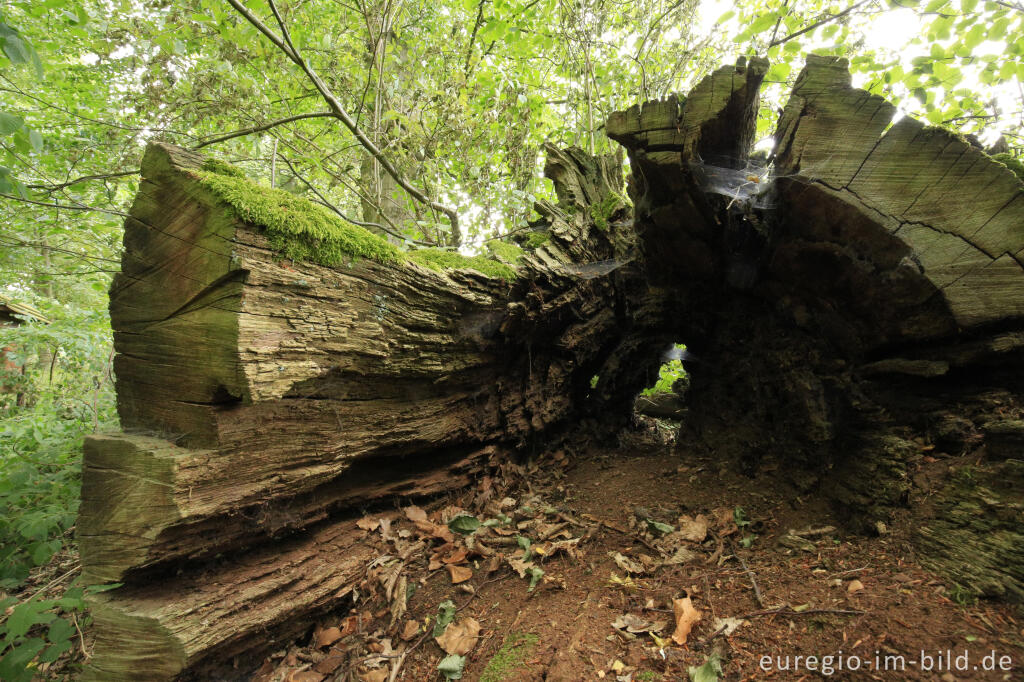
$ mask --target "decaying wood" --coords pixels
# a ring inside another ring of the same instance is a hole
[[[896,508],[924,493],[912,477],[931,446],[957,456],[987,443],[994,482],[1020,440],[1024,401],[1024,207],[1019,180],[960,138],[904,118],[892,126],[892,105],[852,86],[841,59],[810,57],[780,121],[772,167],[749,160],[764,60],[719,69],[689,93],[614,114],[606,131],[630,152],[632,212],[619,195],[624,183],[614,159],[549,148],[546,173],[555,183],[559,201],[537,204],[549,242],[525,253],[511,283],[466,269],[437,272],[407,263],[384,265],[363,259],[335,268],[280,260],[258,225],[244,223],[195,179],[202,158],[171,146],[151,145],[142,168],[144,181],[126,226],[124,267],[111,292],[118,398],[124,433],[96,436],[87,441],[79,534],[85,571],[92,579],[126,583],[98,600],[94,679],[163,679],[261,645],[258,637],[284,636],[308,613],[338,606],[365,559],[346,519],[354,506],[388,498],[428,494],[473,481],[503,450],[542,442],[578,422],[614,429],[627,421],[639,391],[653,383],[662,354],[674,342],[689,347],[682,438],[756,475],[765,462],[779,463],[797,489],[822,491],[857,529],[878,531]],[[1023,502],[1019,487],[948,484],[933,517],[921,518],[920,547],[939,569],[976,592],[1023,595],[1020,552],[1024,537],[1009,520]],[[979,509],[991,523],[971,521]]]
[[[519,277],[511,283],[467,269],[437,272],[409,263],[384,265],[364,259],[336,268],[280,260],[257,225],[247,225],[197,181],[202,158],[178,148],[152,144],[143,163],[143,184],[126,225],[124,266],[111,291],[111,314],[115,331],[117,400],[125,434],[96,435],[86,442],[79,540],[89,580],[126,583],[100,600],[96,618],[100,631],[92,675],[100,679],[128,679],[141,665],[156,677],[170,677],[200,661],[221,660],[238,646],[257,645],[241,632],[279,633],[283,624],[320,607],[321,592],[278,602],[272,587],[304,581],[310,565],[266,549],[293,542],[296,552],[320,552],[317,537],[355,508],[383,499],[424,495],[463,486],[481,475],[502,448],[536,440],[603,403],[632,400],[632,386],[606,381],[600,396],[584,401],[590,379],[608,359],[656,353],[654,340],[638,342],[625,332],[661,321],[658,303],[641,299],[625,206],[603,201],[623,184],[615,158],[593,159],[578,152],[550,149],[547,172],[557,186],[560,201],[537,205],[547,220],[548,243],[524,257]],[[253,560],[265,575],[245,600],[245,610],[207,612],[202,603],[216,603],[205,562],[228,556],[216,584],[246,583]],[[317,578],[339,590],[353,574],[345,561],[336,570],[312,555]],[[604,203],[602,228],[595,227],[590,205]],[[213,623],[201,637],[189,630],[202,621]]]

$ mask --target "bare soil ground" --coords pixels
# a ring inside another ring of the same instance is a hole
[[[274,653],[252,679],[258,682],[444,680],[437,667],[453,651],[447,663],[466,680],[489,682],[525,680],[796,680],[1024,680],[1024,620],[1018,607],[995,603],[958,603],[948,583],[922,569],[913,558],[908,520],[873,538],[846,534],[823,503],[800,497],[764,471],[752,479],[723,468],[719,462],[670,446],[636,443],[548,453],[529,465],[505,468],[502,476],[484,480],[478,488],[428,505],[366,516],[367,541],[380,544],[382,558],[369,568],[348,615],[319,622],[309,641]],[[463,513],[488,524],[469,535],[450,531],[446,524]]]

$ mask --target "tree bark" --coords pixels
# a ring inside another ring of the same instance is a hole
[[[262,645],[258,632],[285,633],[306,614],[325,608],[358,577],[361,548],[350,539],[352,506],[396,496],[422,495],[471,482],[507,450],[543,444],[573,425],[614,429],[624,424],[671,343],[686,343],[689,381],[681,442],[707,448],[754,476],[775,468],[801,491],[816,490],[833,500],[853,528],[881,532],[895,510],[913,505],[923,559],[967,590],[989,595],[1022,595],[1021,488],[999,482],[1018,475],[1007,455],[1020,442],[1024,378],[1024,202],[1015,175],[953,135],[904,119],[887,129],[894,110],[882,100],[852,87],[841,59],[810,57],[780,123],[772,171],[748,160],[765,61],[720,69],[689,93],[614,114],[605,129],[630,152],[634,217],[620,195],[623,180],[615,160],[549,148],[546,174],[556,185],[558,203],[539,203],[548,243],[525,253],[512,282],[464,268],[437,272],[406,262],[386,266],[363,258],[335,268],[281,260],[258,224],[245,223],[196,180],[202,157],[169,146],[151,145],[143,166],[143,184],[126,225],[124,266],[110,293],[122,433],[87,441],[79,532],[86,576],[126,584],[99,599],[93,679],[165,679]],[[955,478],[932,485],[916,479],[929,451],[954,459],[972,451],[971,486]],[[224,555],[212,580],[205,567],[219,552]],[[915,504],[937,493],[940,504]],[[331,564],[338,550],[353,558]]]

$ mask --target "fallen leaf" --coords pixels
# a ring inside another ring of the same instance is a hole
[[[329,646],[343,637],[342,631],[337,627],[330,627],[321,631],[317,637],[317,646],[321,648]]]
[[[715,526],[718,530],[718,535],[722,537],[726,537],[739,531],[736,522],[734,508],[724,507],[712,511]]]
[[[450,600],[446,600],[439,605],[438,611],[432,631],[435,638],[441,636],[448,625],[453,622],[456,610],[454,602]]]
[[[356,632],[359,625],[359,615],[351,615],[342,620],[340,628],[342,638]]]
[[[853,579],[847,586],[847,592],[852,594],[864,589],[863,583],[857,579]]]
[[[437,643],[446,653],[464,656],[470,652],[478,641],[481,628],[479,622],[472,618],[467,618],[455,623],[450,623],[445,630],[441,637],[436,638]]]
[[[463,547],[461,547],[456,549],[441,560],[446,564],[461,564],[467,562],[467,550]]]
[[[448,565],[447,568],[451,578],[452,584],[456,584],[464,582],[470,579],[473,574],[472,570],[466,566]]]
[[[726,618],[715,618],[713,624],[713,630],[717,632],[721,631],[721,634],[726,637],[730,636],[741,626],[747,622],[741,618],[731,617]]]
[[[377,528],[379,524],[379,520],[368,516],[360,519],[356,522],[357,527],[363,530],[368,531],[372,531]]]
[[[406,518],[415,523],[428,522],[426,512],[420,507],[414,505],[405,509]]]
[[[466,535],[470,534],[481,526],[481,522],[475,517],[464,513],[453,517],[448,523],[448,527],[451,531]]]
[[[673,600],[673,609],[676,622],[676,628],[672,636],[673,641],[680,645],[685,644],[689,634],[695,624],[701,620],[701,612],[693,607],[691,599],[688,595],[687,597]]]
[[[668,624],[664,621],[658,621],[654,622],[648,621],[633,614],[622,614],[611,623],[614,628],[632,633],[658,632],[664,629]]]
[[[718,682],[722,669],[719,657],[717,653],[712,653],[701,667],[688,666],[688,672],[691,682]]]
[[[661,562],[662,565],[678,565],[688,563],[699,558],[698,554],[684,547],[678,547],[671,556]]]
[[[466,660],[464,656],[454,655],[445,656],[438,665],[438,670],[444,675],[446,680],[456,680],[461,679],[465,665]]]
[[[616,673],[620,673],[625,668],[625,664],[620,660],[616,659],[612,664],[611,669]]]
[[[389,676],[389,671],[386,667],[376,669],[361,673],[360,678],[361,682],[386,682]]]
[[[328,676],[333,673],[344,664],[347,659],[346,654],[333,651],[313,666],[313,670]]]
[[[307,670],[303,671],[295,671],[291,673],[285,678],[285,682],[322,682],[326,676],[314,671]]]
[[[646,572],[646,570],[641,564],[617,552],[610,554],[617,566],[628,573],[638,574],[642,574]]]
[[[417,620],[407,620],[399,637],[405,641],[411,640],[419,631],[419,624]]]
[[[529,569],[534,566],[532,562],[524,561],[520,559],[511,558],[506,560],[511,568],[517,572],[520,578],[525,578]]]
[[[702,542],[707,538],[708,520],[704,515],[698,515],[694,518],[684,515],[678,519],[679,528],[678,533],[684,540],[692,542]]]

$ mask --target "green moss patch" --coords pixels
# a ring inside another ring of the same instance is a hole
[[[436,248],[423,248],[407,253],[407,259],[435,271],[441,271],[449,269],[471,269],[488,276],[495,277],[510,281],[516,278],[516,270],[509,265],[483,256],[476,256],[468,257],[453,251]]]
[[[610,225],[610,219],[619,209],[627,207],[629,204],[628,200],[617,192],[609,192],[601,201],[590,206],[590,216],[597,228],[602,231],[607,231]]]
[[[517,678],[511,675],[528,657],[540,639],[537,635],[525,633],[512,633],[506,638],[501,647],[488,663],[481,675],[480,682],[507,682]]]
[[[1001,153],[993,156],[992,158],[1002,164],[1008,167],[1020,180],[1024,181],[1024,162],[1008,153]]]
[[[497,240],[488,242],[487,246],[492,255],[500,261],[512,266],[518,265],[524,252],[522,248],[512,243]]]
[[[542,246],[546,244],[550,241],[550,233],[546,231],[533,231],[528,234],[525,239],[525,246],[532,249],[540,248]]]
[[[402,252],[384,239],[363,228],[346,223],[325,208],[282,190],[260,186],[244,177],[240,170],[221,161],[208,159],[196,174],[200,184],[230,206],[242,221],[264,228],[272,249],[286,258],[297,261],[307,261],[329,266],[337,266],[356,258],[366,258],[382,263],[398,263],[402,261]]]

